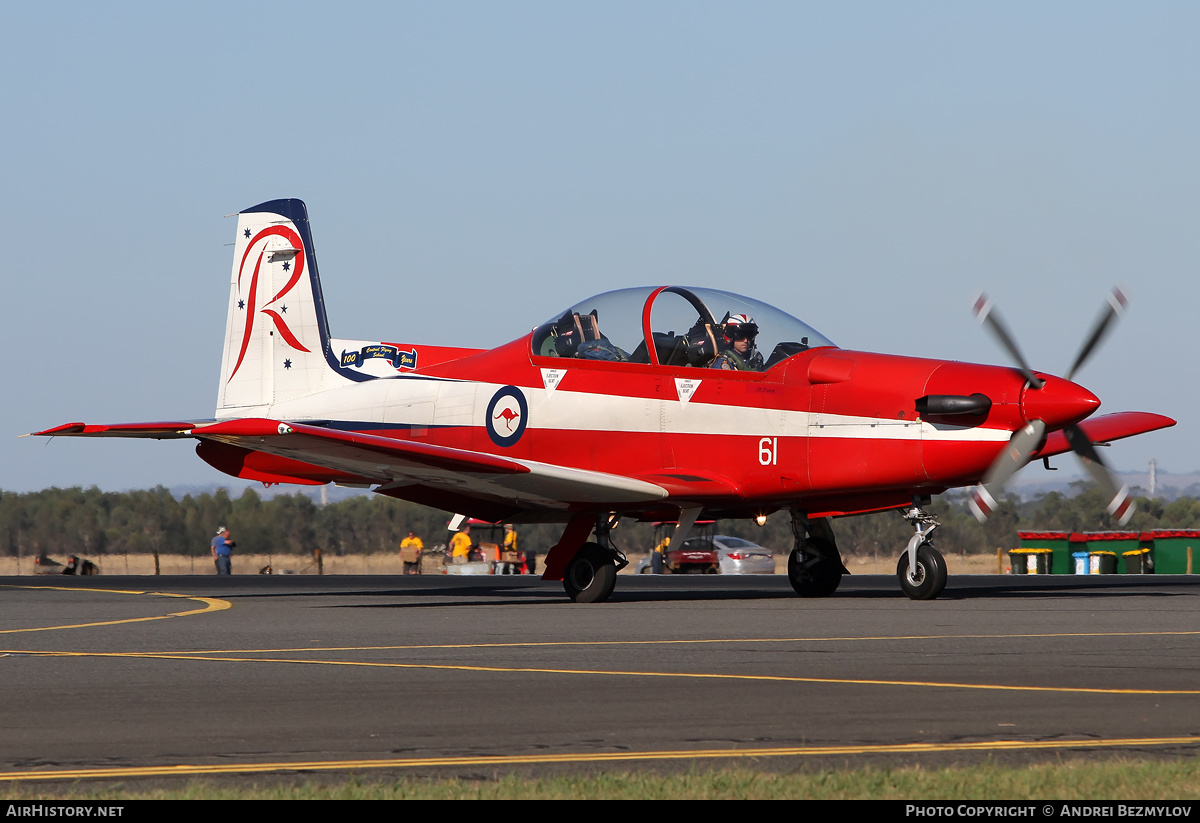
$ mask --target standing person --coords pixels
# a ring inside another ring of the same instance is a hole
[[[664,556],[666,551],[670,545],[671,536],[664,536],[654,548],[651,554],[651,574],[664,574]]]
[[[223,525],[218,527],[216,535],[211,542],[211,547],[217,574],[231,575],[231,560],[232,548],[236,545],[230,538],[229,530]]]
[[[400,553],[403,564],[403,574],[420,574],[420,564],[424,546],[422,540],[411,530],[405,539],[401,542]]]
[[[455,533],[450,542],[450,546],[451,562],[455,564],[464,564],[468,562],[472,546],[472,541],[470,537],[470,525],[464,525],[461,530]]]
[[[496,574],[513,574],[517,572],[517,565],[523,561],[519,553],[517,532],[512,524],[505,524],[505,535],[499,561],[496,567]]]

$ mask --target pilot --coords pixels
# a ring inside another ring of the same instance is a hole
[[[722,328],[726,349],[714,359],[711,368],[730,370],[747,370],[756,371],[761,370],[763,362],[761,354],[756,350],[755,344],[758,328],[753,319],[743,314],[729,316]]]

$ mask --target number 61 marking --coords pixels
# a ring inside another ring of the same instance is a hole
[[[758,460],[760,464],[764,466],[771,465],[777,465],[778,448],[777,445],[777,438],[771,437],[765,437],[760,439],[758,446]]]

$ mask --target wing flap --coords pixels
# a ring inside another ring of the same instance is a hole
[[[661,499],[669,495],[662,486],[635,478],[532,461],[519,461],[530,470],[528,474],[514,477],[505,482],[512,490],[545,498],[557,498],[576,503],[603,504],[619,504]]]
[[[685,472],[666,472],[640,476],[641,480],[659,485],[668,491],[672,497],[685,500],[728,499],[736,499],[745,496],[742,487],[730,478],[710,472],[701,474],[692,468]]]

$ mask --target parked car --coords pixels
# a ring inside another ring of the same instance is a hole
[[[679,550],[667,550],[665,569],[667,573],[774,574],[776,569],[773,551],[741,538],[724,535],[707,536],[702,535],[687,539]],[[650,557],[640,560],[636,569],[639,574],[651,574]]]
[[[718,557],[715,549],[711,544],[714,521],[699,521],[692,525],[696,533],[679,547],[670,545],[670,539],[676,527],[676,522],[662,521],[653,524],[655,547],[663,552],[663,566],[662,573],[669,574],[703,573],[714,574],[718,572]],[[637,565],[637,573],[653,574],[652,566],[653,549],[651,554]]]
[[[719,561],[719,574],[774,574],[776,569],[774,554],[772,550],[740,538],[723,535],[718,535],[713,538],[713,543],[717,550]]]

